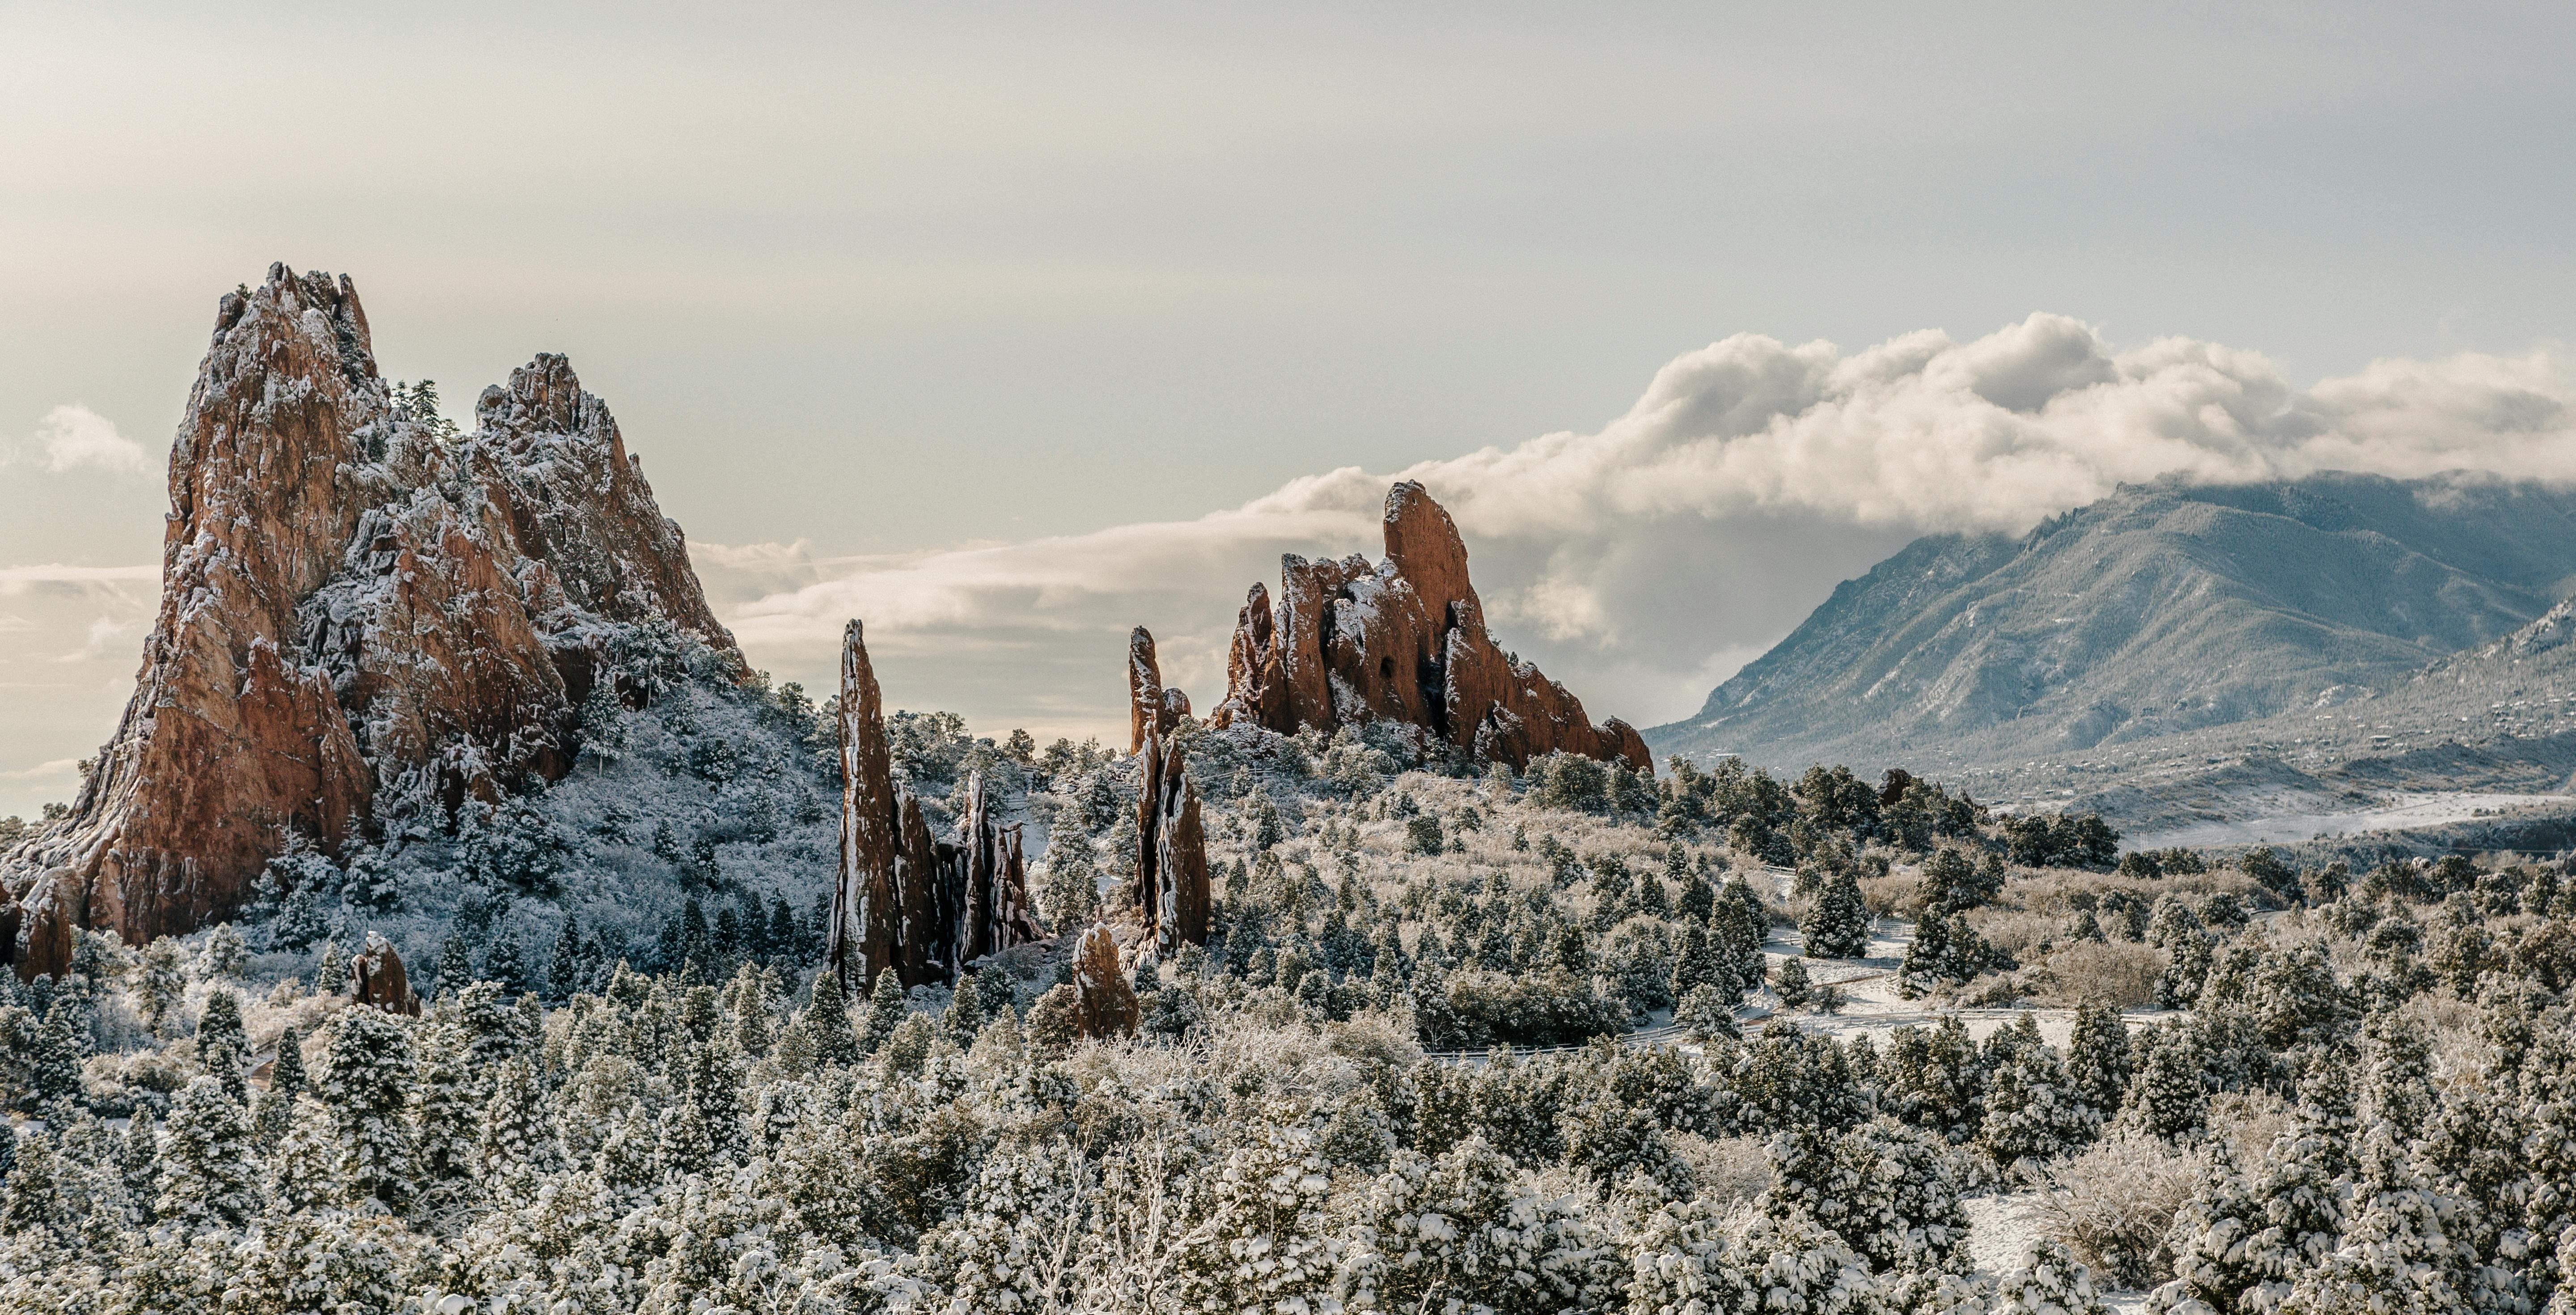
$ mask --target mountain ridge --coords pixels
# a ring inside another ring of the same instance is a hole
[[[1819,761],[1957,769],[2149,742],[2386,691],[2442,658],[2502,641],[2561,601],[2576,567],[2576,493],[2492,477],[2449,474],[2408,481],[2337,472],[2256,485],[2194,486],[2174,480],[2122,486],[2107,498],[2050,519],[2024,535],[1926,535],[1840,587],[1785,640],[1712,691],[1698,715],[1645,732],[1656,751],[1706,757],[1731,753],[1784,769]]]

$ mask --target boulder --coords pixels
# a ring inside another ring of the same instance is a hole
[[[1385,720],[1418,727],[1480,760],[1507,761],[1517,769],[1550,752],[1574,753],[1651,772],[1651,758],[1639,733],[1617,718],[1592,724],[1577,697],[1494,643],[1469,576],[1467,552],[1450,515],[1417,483],[1406,481],[1390,489],[1382,525],[1386,557],[1374,567],[1362,556],[1313,562],[1294,555],[1284,557],[1277,605],[1255,584],[1241,613],[1229,653],[1227,698],[1210,714],[1213,725],[1254,724],[1285,734]]]
[[[21,977],[63,970],[77,928],[108,928],[135,945],[235,915],[263,867],[295,835],[333,853],[370,818],[485,799],[570,769],[574,718],[616,624],[668,626],[711,648],[737,676],[748,669],[706,603],[677,527],[663,517],[604,404],[581,389],[564,357],[542,356],[481,396],[472,435],[412,411],[376,370],[366,315],[350,280],[274,266],[260,286],[226,295],[171,452],[161,597],[133,698],[67,815],[0,855],[0,878],[17,925],[5,950]]]
[[[391,943],[380,933],[371,930],[367,933],[360,952],[350,960],[352,994],[357,1004],[387,1012],[417,1017],[420,1013],[420,1002],[410,987],[402,960]]]

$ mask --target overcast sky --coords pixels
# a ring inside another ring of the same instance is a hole
[[[585,12],[515,6],[8,6],[0,20],[0,678],[0,814],[65,796],[129,690],[156,584],[164,457],[220,294],[279,260],[356,279],[386,374],[437,379],[456,406],[539,350],[562,351],[614,411],[756,665],[819,685],[842,615],[867,616],[893,703],[1075,735],[1123,724],[1122,633],[1145,622],[1202,705],[1216,699],[1233,603],[1279,554],[1368,547],[1386,477],[1413,470],[1460,511],[1500,633],[1608,716],[1670,721],[1869,562],[1925,529],[2006,529],[2164,469],[2222,478],[2335,466],[2564,474],[2576,176],[2576,17],[2562,7],[1571,6],[729,7],[627,4]]]

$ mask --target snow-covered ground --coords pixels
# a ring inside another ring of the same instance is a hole
[[[2531,806],[2567,804],[2576,796],[2557,794],[2522,794],[2475,792],[2396,793],[2381,807],[2366,810],[2328,813],[2296,813],[2208,823],[2127,838],[2131,848],[2154,848],[2296,842],[2377,830],[2445,825]]]

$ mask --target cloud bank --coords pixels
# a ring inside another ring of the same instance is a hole
[[[54,406],[39,422],[33,436],[5,455],[11,463],[32,466],[52,474],[87,469],[126,475],[152,474],[157,466],[140,443],[121,434],[109,419],[78,403]]]
[[[1420,479],[1452,509],[1468,539],[1498,633],[1606,714],[1648,725],[1689,713],[1711,686],[1790,628],[1838,582],[1925,531],[2016,531],[2129,483],[2167,476],[2212,483],[2295,477],[2333,468],[2410,477],[2457,469],[2553,480],[2576,479],[2576,388],[2560,353],[2390,361],[2299,389],[2261,354],[2177,337],[2121,353],[2079,320],[2041,313],[1978,339],[1921,331],[1858,351],[1739,334],[1667,363],[1628,412],[1591,433],[1560,433],[1386,472],[1346,468],[1299,479],[1229,511],[1078,535],[890,556],[818,558],[804,545],[700,546],[699,566],[752,657],[787,673],[827,673],[843,619],[863,617],[897,703],[963,707],[981,724],[1106,729],[1123,721],[1120,652],[1129,625],[1154,628],[1170,674],[1204,706],[1222,694],[1223,648],[1245,585],[1277,576],[1277,556],[1375,550],[1377,509],[1392,479]]]

